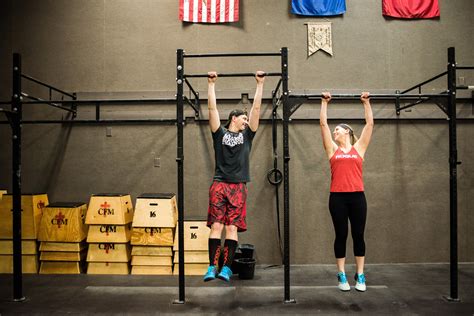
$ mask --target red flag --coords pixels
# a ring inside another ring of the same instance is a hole
[[[382,10],[383,15],[388,16],[399,18],[432,18],[440,16],[439,9],[438,0],[383,0],[382,5]]]
[[[239,19],[239,0],[179,0],[179,19],[184,22],[207,23],[216,23],[237,22]]]

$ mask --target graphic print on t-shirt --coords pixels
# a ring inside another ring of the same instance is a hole
[[[234,147],[234,146],[243,144],[244,142],[244,138],[242,133],[239,133],[237,134],[226,132],[222,140],[222,144],[230,147]]]
[[[354,154],[346,154],[342,153],[344,154],[339,154],[335,155],[335,159],[351,158],[356,159],[358,158],[358,156]]]

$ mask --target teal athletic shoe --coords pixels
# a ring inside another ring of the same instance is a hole
[[[227,282],[229,282],[230,279],[233,273],[232,273],[231,269],[227,266],[223,266],[223,267],[220,272],[216,277]]]
[[[204,276],[203,280],[206,282],[216,279],[217,269],[215,265],[210,265],[205,275]]]
[[[358,291],[363,292],[367,291],[366,290],[366,283],[365,276],[362,272],[362,274],[358,274],[356,273],[354,277],[354,278],[356,281],[355,289]]]
[[[337,274],[338,280],[338,288],[342,291],[347,292],[345,291],[350,291],[350,286],[347,280],[346,275],[344,272],[340,272]]]

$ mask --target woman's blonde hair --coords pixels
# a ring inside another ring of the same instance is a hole
[[[352,127],[347,124],[343,123],[337,125],[341,127],[344,129],[349,130],[350,139],[351,145],[353,145],[357,142],[358,138],[358,137],[354,135],[354,131],[353,131]]]

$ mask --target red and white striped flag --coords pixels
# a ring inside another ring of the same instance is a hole
[[[239,19],[239,0],[179,0],[179,19],[185,22],[206,23],[216,23],[237,22]]]

